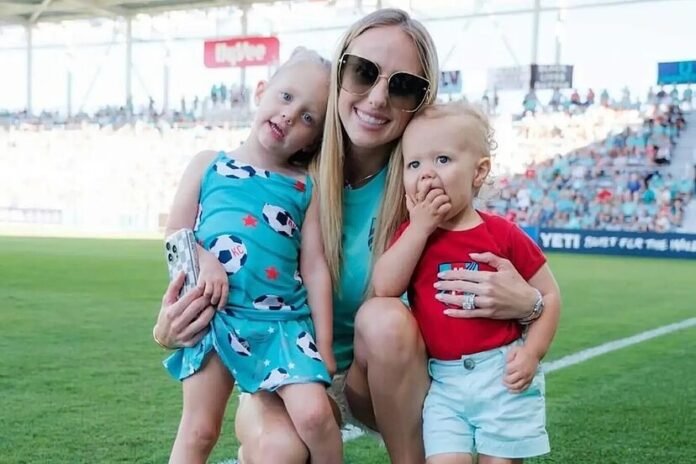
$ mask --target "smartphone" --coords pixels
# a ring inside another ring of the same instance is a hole
[[[179,273],[184,272],[185,276],[185,280],[182,288],[179,293],[179,297],[197,286],[199,271],[198,255],[196,249],[196,241],[193,233],[191,229],[181,229],[168,236],[165,240],[165,253],[170,281],[174,279]]]

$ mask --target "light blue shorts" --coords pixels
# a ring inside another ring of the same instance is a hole
[[[519,340],[509,345],[483,352],[465,356],[456,361],[429,360],[428,367],[432,382],[424,404],[423,417],[423,432],[426,457],[446,453],[474,453],[503,458],[525,458],[546,454],[551,450],[546,430],[545,403],[544,395],[545,387],[544,373],[539,368],[529,388],[520,394],[511,393],[503,384],[507,353],[511,347],[523,343]]]

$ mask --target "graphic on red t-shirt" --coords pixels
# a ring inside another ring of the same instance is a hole
[[[464,270],[477,271],[479,268],[479,263],[472,261],[467,262],[445,263],[440,263],[438,269],[438,273],[453,270]],[[450,291],[441,291],[437,293],[447,293],[453,295],[462,295],[465,293],[454,290]]]
[[[494,268],[484,262],[475,262],[469,254],[488,252],[509,260],[525,280],[531,279],[546,261],[541,249],[519,227],[499,216],[478,212],[483,222],[471,229],[463,231],[452,231],[437,229],[430,237],[411,278],[408,295],[413,314],[417,321],[430,356],[442,360],[455,360],[467,355],[507,345],[521,336],[521,328],[517,321],[480,318],[472,319],[454,318],[443,313],[449,306],[435,298],[436,290],[433,284],[439,280],[438,273],[449,268],[495,272]],[[409,224],[405,223],[396,231],[394,242]]]

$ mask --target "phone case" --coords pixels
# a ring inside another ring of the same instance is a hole
[[[174,279],[179,273],[184,272],[185,276],[184,284],[178,295],[181,296],[196,286],[198,280],[199,270],[198,258],[196,248],[196,241],[192,230],[188,229],[180,229],[165,239],[165,257],[167,262],[170,281]]]

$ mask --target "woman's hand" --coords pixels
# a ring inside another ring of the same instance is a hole
[[[489,252],[479,254],[473,252],[470,257],[479,263],[486,263],[495,268],[498,272],[484,271],[454,270],[444,272],[438,275],[441,280],[435,283],[436,290],[455,293],[437,293],[436,298],[440,301],[458,308],[462,308],[465,293],[471,293],[475,295],[474,301],[475,309],[462,309],[449,308],[445,310],[445,314],[452,317],[467,318],[520,319],[530,315],[537,298],[537,291],[527,283],[508,260],[497,256]]]
[[[205,334],[208,328],[208,324],[215,313],[214,307],[210,305],[210,298],[205,296],[203,288],[194,288],[178,299],[178,294],[184,283],[185,274],[181,273],[171,281],[163,297],[154,332],[156,339],[163,345],[170,348],[190,347],[196,344]]]

